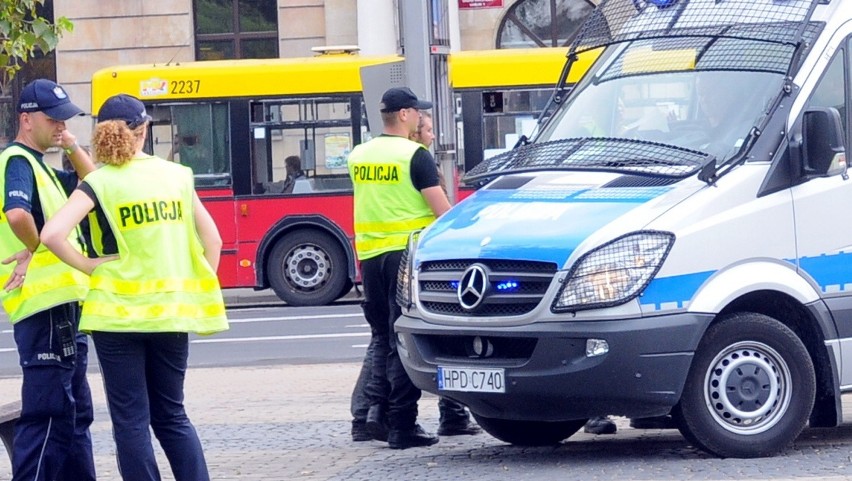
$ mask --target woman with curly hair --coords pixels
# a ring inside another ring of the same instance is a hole
[[[57,214],[44,227],[40,240],[64,262],[91,276],[90,290],[83,304],[80,329],[92,334],[100,365],[116,443],[119,470],[124,480],[160,480],[149,431],[150,426],[161,444],[177,480],[207,481],[209,477],[200,440],[184,409],[184,383],[188,354],[188,333],[210,334],[228,329],[222,295],[216,275],[222,242],[213,220],[195,193],[191,169],[142,152],[150,120],[141,101],[127,94],[110,97],[100,109],[93,139],[95,159],[106,165],[88,175]],[[90,212],[93,242],[98,258],[87,258],[71,247],[66,237]]]

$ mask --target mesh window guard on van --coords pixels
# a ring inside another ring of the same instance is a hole
[[[641,39],[683,36],[714,37],[725,37],[797,45],[819,0],[729,0],[725,1],[709,0],[603,0],[582,26],[571,47],[572,52],[580,52],[617,43]]]
[[[689,177],[710,162],[714,162],[715,158],[709,154],[669,145],[639,140],[611,138],[572,138],[526,145],[485,160],[476,166],[465,176],[464,181],[470,183],[504,174],[510,172],[515,173],[548,170],[568,170],[601,171],[628,173],[639,175],[681,178]]]

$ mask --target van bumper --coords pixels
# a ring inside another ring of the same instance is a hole
[[[678,402],[699,340],[713,318],[712,314],[679,313],[670,315],[623,320],[543,322],[507,327],[464,327],[429,324],[420,319],[403,315],[395,324],[398,351],[405,368],[415,385],[421,389],[466,404],[474,413],[488,418],[535,421],[562,421],[610,414],[637,417],[664,415]],[[503,368],[505,375],[505,393],[438,391],[437,366],[473,368]],[[609,352],[588,358],[585,352],[587,339],[603,339],[609,344]],[[477,336],[490,342],[494,351],[487,357],[476,356],[472,348],[473,340]]]

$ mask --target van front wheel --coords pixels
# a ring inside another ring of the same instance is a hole
[[[710,327],[699,345],[680,401],[673,413],[679,429],[686,438],[702,449],[722,457],[752,458],[773,455],[789,446],[805,427],[814,403],[815,393],[815,376],[813,364],[805,346],[793,331],[775,319],[756,313],[738,313],[726,317]]]

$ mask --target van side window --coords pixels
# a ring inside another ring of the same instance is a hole
[[[848,128],[846,113],[846,103],[845,56],[845,50],[841,49],[835,56],[813,93],[808,103],[808,107],[832,107],[837,109],[840,114],[842,126],[847,138],[846,145],[849,145],[848,140]]]

